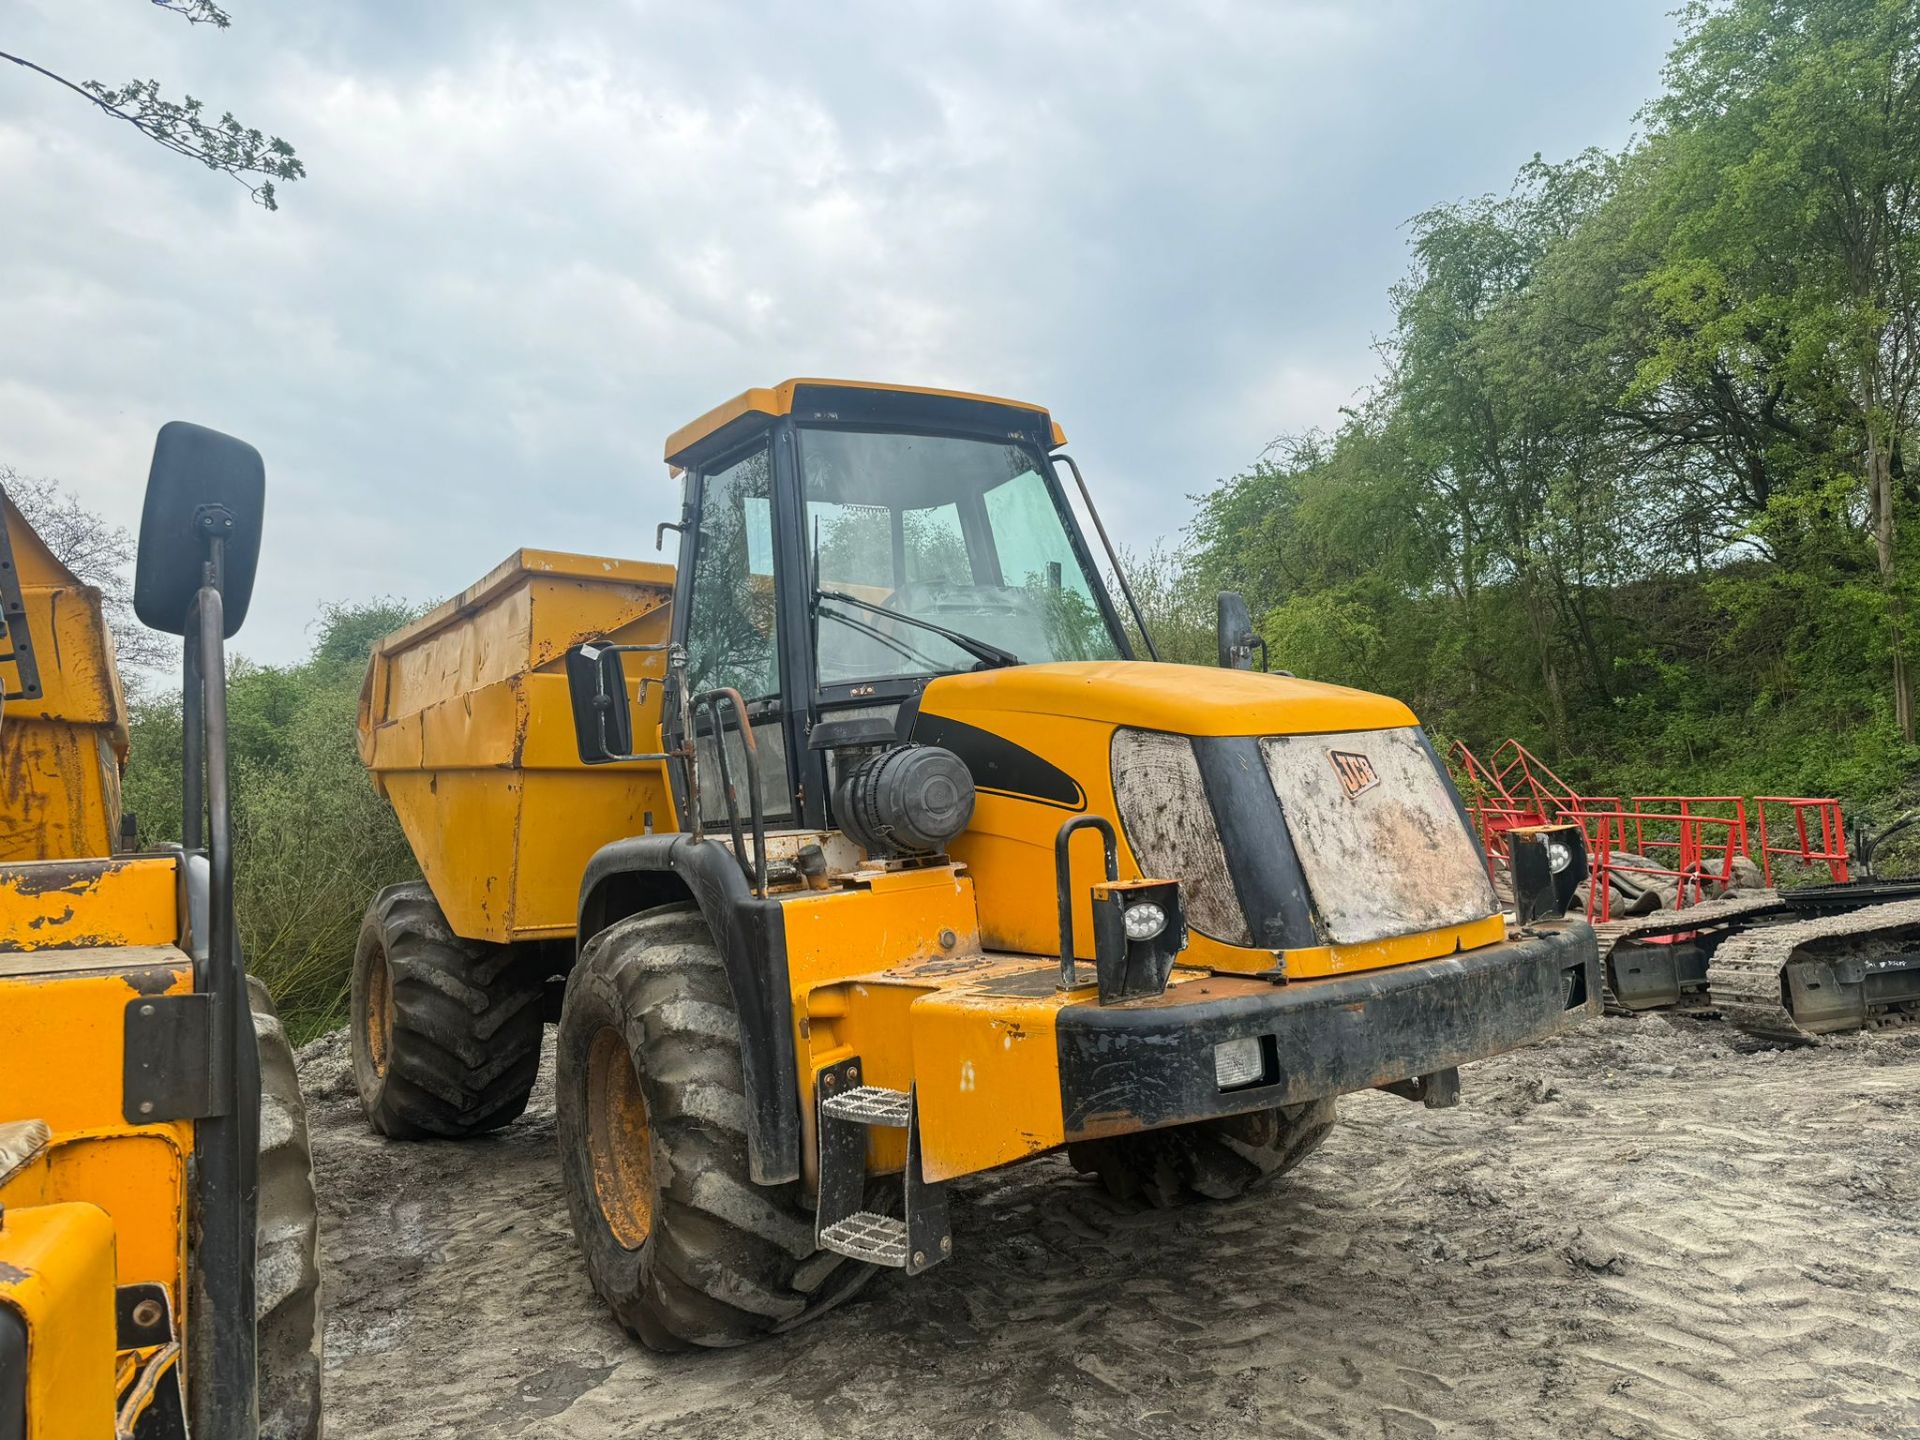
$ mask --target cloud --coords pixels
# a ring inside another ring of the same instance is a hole
[[[231,183],[163,154],[43,81],[0,66],[0,340],[0,462],[63,478],[94,505],[132,520],[154,428],[177,415],[243,434],[266,453],[272,490],[263,576],[242,648],[269,660],[298,655],[319,601],[386,593],[426,600],[457,590],[520,543],[644,555],[653,523],[678,505],[659,458],[668,431],[740,389],[800,373],[900,379],[1043,399],[1063,420],[1118,538],[1139,545],[1182,524],[1186,495],[1244,466],[1280,431],[1330,423],[1373,372],[1370,342],[1386,325],[1385,290],[1404,264],[1403,218],[1429,204],[1502,184],[1531,152],[1619,142],[1656,79],[1668,0],[1634,0],[1593,16],[1511,0],[1161,4],[643,3],[268,6],[241,1],[230,32],[195,31],[132,0],[39,0],[6,21],[0,45],[108,81],[148,73],[294,141],[310,172],[268,216]]]

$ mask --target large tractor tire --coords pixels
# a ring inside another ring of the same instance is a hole
[[[258,1405],[261,1440],[318,1440],[321,1430],[322,1337],[318,1261],[318,1218],[305,1109],[298,1086],[292,1050],[265,985],[249,976],[248,985],[260,1066],[261,1100],[259,1127],[256,1286]]]
[[[849,1296],[871,1275],[872,1266],[815,1249],[813,1219],[797,1183],[757,1187],[750,1178],[740,1031],[722,959],[697,908],[673,906],[642,912],[592,937],[568,984],[559,1027],[556,1069],[558,1139],[572,1222],[595,1288],[629,1332],[655,1351],[737,1345],[808,1320]]]
[[[1335,1101],[1329,1099],[1070,1145],[1069,1158],[1077,1170],[1094,1173],[1113,1196],[1165,1209],[1198,1197],[1219,1200],[1236,1198],[1292,1169],[1320,1146],[1336,1122]]]
[[[537,1075],[543,1031],[544,975],[523,948],[469,941],[455,936],[425,883],[412,882],[383,889],[368,910],[359,935],[351,982],[351,1028],[354,1080],[371,1127],[392,1138],[463,1137],[496,1130],[523,1113]]]

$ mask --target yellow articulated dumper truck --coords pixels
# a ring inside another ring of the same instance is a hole
[[[287,1039],[265,991],[245,976],[235,935],[226,753],[224,644],[244,619],[254,574],[265,482],[259,454],[232,437],[177,421],[159,432],[141,528],[134,605],[144,623],[186,637],[184,846],[142,853],[121,851],[120,767],[128,751],[125,706],[99,594],[64,568],[13,505],[0,495],[0,672],[6,691],[0,730],[0,1296],[0,1440],[316,1440],[320,1433],[317,1225],[305,1120]]]
[[[376,897],[355,956],[352,1020],[356,1081],[371,1124],[392,1137],[476,1134],[517,1116],[537,1075],[544,1018],[557,1018],[558,1143],[573,1223],[596,1288],[631,1332],[654,1348],[735,1344],[819,1314],[884,1265],[916,1274],[951,1256],[948,1182],[1059,1148],[1119,1194],[1159,1204],[1239,1194],[1297,1164],[1327,1134],[1339,1094],[1380,1087],[1438,1106],[1456,1098],[1459,1065],[1549,1036],[1600,999],[1592,930],[1563,913],[1586,864],[1576,828],[1520,836],[1514,914],[1497,904],[1464,812],[1416,718],[1397,700],[1251,670],[1256,639],[1236,596],[1221,597],[1220,669],[1169,665],[1138,657],[1072,514],[1066,478],[1091,502],[1048,412],[1031,404],[905,387],[801,379],[745,393],[672,436],[665,457],[685,485],[676,567],[528,550],[377,647],[362,700],[361,754],[401,818],[425,878]]]

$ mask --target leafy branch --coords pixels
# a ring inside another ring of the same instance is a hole
[[[163,147],[243,183],[256,203],[271,211],[278,209],[275,185],[303,178],[306,170],[287,141],[240,124],[229,111],[217,121],[207,120],[203,102],[189,95],[177,102],[163,98],[157,81],[136,79],[116,89],[97,81],[76,82],[23,57],[0,50],[0,58],[56,82],[99,108],[104,114],[124,122]],[[229,14],[210,0],[148,0],[151,5],[195,24],[225,29],[231,24]]]
[[[191,24],[210,24],[219,29],[229,28],[231,21],[229,15],[210,0],[149,0],[155,7],[183,17]]]

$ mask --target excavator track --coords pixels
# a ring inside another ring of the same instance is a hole
[[[1920,995],[1920,898],[1875,901],[1863,895],[1869,902],[1853,909],[1760,926],[1728,936],[1713,952],[1707,969],[1711,1006],[1746,1033],[1762,1039],[1795,1044],[1817,1043],[1821,1034],[1861,1028],[1920,1010],[1912,995]],[[1817,900],[1806,908],[1825,908]]]
[[[1594,924],[1603,980],[1603,1013],[1628,1017],[1649,1008],[1664,1008],[1684,1001],[1677,982],[1670,997],[1658,1000],[1637,992],[1631,974],[1615,977],[1615,951],[1624,942],[1631,952],[1637,942],[1657,941],[1666,936],[1682,936],[1735,923],[1750,924],[1788,913],[1788,905],[1775,890],[1763,889],[1724,896],[1682,909],[1666,909]]]

